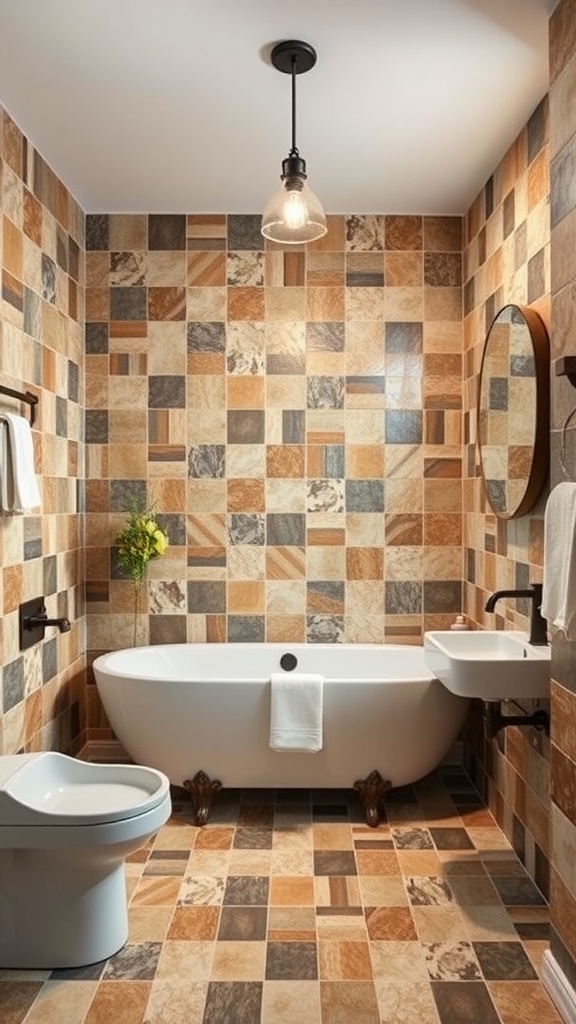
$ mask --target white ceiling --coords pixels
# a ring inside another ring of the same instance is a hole
[[[278,185],[282,161],[291,143],[290,76],[276,71],[267,59],[272,45],[281,39],[302,39],[315,46],[319,58],[313,71],[297,77],[298,147],[308,163],[309,182],[329,213],[384,213],[463,214],[548,88],[548,17],[559,0],[161,0],[0,0],[0,101],[88,212],[258,212]]]

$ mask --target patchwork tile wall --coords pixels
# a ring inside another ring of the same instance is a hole
[[[146,611],[138,624],[145,641],[419,642],[424,627],[447,625],[461,609],[462,572],[461,389],[462,361],[461,218],[407,216],[333,216],[326,237],[304,249],[263,245],[258,216],[152,215],[87,216],[86,275],[87,590],[90,651],[121,647],[133,641],[132,588],[115,567],[109,548],[131,499],[154,506],[172,541],[167,556],[150,563]]]
[[[0,663],[1,669],[0,754],[47,749],[75,752],[81,747],[84,726],[84,638],[82,501],[83,497],[83,450],[82,439],[84,290],[83,285],[84,216],[71,195],[5,111],[0,106],[0,384],[33,393],[39,398],[37,419],[33,431],[35,461],[42,497],[41,509],[21,515],[0,515]],[[44,641],[22,653],[19,647],[19,604],[43,594],[49,616],[69,616],[73,629],[61,635],[48,628]],[[0,410],[30,415],[28,407],[0,395]]]
[[[522,588],[542,579],[543,513],[547,487],[532,512],[515,520],[496,519],[487,504],[480,475],[476,445],[476,393],[483,343],[493,318],[501,307],[511,302],[535,308],[550,331],[549,121],[547,97],[537,108],[473,204],[466,219],[464,305],[464,517],[465,609],[472,621],[485,628],[528,628],[528,601],[501,601],[496,616],[483,611],[489,593],[500,588]],[[479,715],[470,722],[470,769],[501,827],[543,892],[548,892],[550,793],[550,744],[545,736],[533,729],[508,728],[486,743]]]
[[[561,1],[550,21],[550,71],[551,240],[552,362],[561,356],[574,354],[574,329],[573,300],[576,275],[576,203],[574,195],[574,167],[576,148],[576,110],[574,106],[574,90],[576,83],[576,9],[573,2]],[[576,879],[574,875],[574,852],[576,848],[576,807],[574,801],[576,781],[576,682],[574,644],[555,636],[552,647],[552,712],[551,745],[552,782],[551,791],[551,875],[550,879],[551,929],[550,948],[558,964],[576,990]],[[555,485],[564,479],[561,455],[563,426],[567,416],[576,404],[576,392],[566,378],[556,376],[553,366],[551,377],[552,421],[551,446],[551,484]],[[576,481],[576,451],[574,430],[567,430],[564,461],[568,479]]]

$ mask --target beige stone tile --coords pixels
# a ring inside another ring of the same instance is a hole
[[[499,828],[481,827],[469,827],[467,829],[468,834],[476,849],[480,851],[501,851],[505,854],[509,853],[511,849],[510,845],[503,833]]]
[[[77,981],[73,984],[67,985],[55,980],[49,980],[42,988],[26,1018],[32,1024],[83,1024],[85,1017],[98,986],[96,981]],[[8,1010],[9,1020],[11,1020],[9,1008]]]
[[[197,941],[171,940],[164,943],[158,962],[155,976],[155,980],[164,981],[175,981],[186,976],[191,982],[209,980],[211,974],[215,943],[211,941]]]
[[[316,941],[316,915],[314,907],[286,906],[270,906],[268,916],[268,941]]]
[[[321,1024],[320,991],[318,983],[314,981],[294,981],[265,981],[263,986],[262,1007],[262,1020],[269,1024],[294,1024],[296,1006],[299,1024]]]
[[[133,906],[129,907],[129,942],[161,942],[165,940],[173,912],[173,906]]]
[[[322,983],[320,990],[321,994],[322,1018],[323,1024],[343,1024],[353,1020],[360,1021],[364,1024],[380,1024],[380,1020],[373,982],[348,981],[326,981]]]
[[[353,848],[353,836],[349,825],[345,824],[315,824],[312,826],[313,838],[313,844],[315,849],[321,849],[344,850]]]
[[[271,855],[270,872],[275,875],[313,875],[313,854],[312,850],[307,850],[287,849],[283,847],[272,850]]]
[[[428,981],[428,976],[424,956],[420,942],[414,941],[386,941],[374,940],[370,944],[373,972],[375,981],[384,979],[398,981]]]
[[[431,987],[428,981],[409,981],[383,980],[377,979],[375,984],[380,1016],[381,1024],[412,1024],[416,1021],[420,1024],[438,1024],[438,1017]]]
[[[145,1016],[146,1024],[176,1024],[176,1022],[186,1022],[186,1024],[202,1024],[207,990],[207,982],[189,981],[186,974],[179,978],[168,980],[155,980],[152,984]],[[107,1024],[115,1018],[111,1017],[108,1022],[102,1021],[102,1024]]]
[[[230,875],[269,875],[272,869],[273,857],[272,851],[268,850],[237,850],[233,849],[230,853],[227,870]]]
[[[358,880],[360,890],[362,905],[366,907],[375,906],[408,906],[408,899],[403,879],[399,877],[369,876],[360,876]]]
[[[211,981],[263,981],[265,973],[266,953],[266,943],[251,941],[220,941],[214,944],[214,956],[211,975]]]
[[[273,850],[284,850],[288,849],[307,850],[311,849],[313,844],[313,837],[312,826],[306,826],[298,828],[285,828],[275,829],[273,835]]]
[[[453,906],[413,906],[411,910],[419,940],[427,943],[446,942],[450,941],[457,942],[467,939],[468,935],[465,918],[458,908]]]

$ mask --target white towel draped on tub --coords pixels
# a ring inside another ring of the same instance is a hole
[[[323,679],[321,675],[286,673],[272,673],[271,681],[270,747],[278,751],[305,752],[316,752],[322,749]]]
[[[4,412],[0,417],[0,502],[1,510],[6,513],[22,513],[26,510],[40,506],[40,495],[34,465],[34,456],[32,436],[29,422],[24,417]]]
[[[541,612],[545,619],[564,632],[568,640],[576,640],[576,484],[571,482],[562,482],[553,489],[546,504],[544,520],[543,592]]]

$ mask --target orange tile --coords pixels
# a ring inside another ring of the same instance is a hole
[[[92,1002],[84,1020],[84,1024],[108,1024],[113,1021],[117,1024],[142,1024],[151,988],[151,982],[139,981],[125,981],[116,980],[100,982]]]
[[[531,210],[540,202],[545,199],[548,194],[550,186],[549,179],[549,158],[548,147],[544,146],[529,166],[528,171],[528,209]]]
[[[135,892],[132,898],[132,902],[134,906],[171,905],[175,905],[177,899],[180,886],[180,879],[177,877],[146,877],[141,879]]]
[[[356,855],[358,870],[360,875],[381,875],[386,876],[401,875],[401,870],[397,855],[394,851],[379,851],[357,850]]]
[[[186,291],[184,287],[148,287],[148,315],[150,320],[165,321],[182,321],[186,319]]]
[[[236,613],[249,614],[263,614],[265,610],[264,583],[260,581],[253,582],[249,581],[228,581],[228,612],[232,614]]]
[[[423,285],[423,252],[385,252],[385,283],[387,287],[416,287]]]
[[[414,941],[418,938],[411,912],[408,907],[392,906],[394,907],[383,907],[369,908],[366,912],[366,923],[369,936],[371,940],[404,941]]]
[[[318,943],[319,976],[322,981],[329,980],[354,981],[367,980],[372,978],[372,970],[368,943],[360,941],[333,941],[321,938]]]
[[[384,573],[384,553],[381,548],[359,547],[348,547],[346,553],[346,572],[348,580],[382,580]]]
[[[211,826],[209,825],[198,830],[194,843],[194,849],[231,849],[234,832],[233,828],[225,826]]]
[[[232,321],[261,321],[265,319],[264,302],[264,289],[259,287],[229,287],[228,292],[228,319]]]
[[[23,229],[25,233],[36,245],[41,246],[43,215],[43,208],[34,195],[24,187],[23,196]]]
[[[249,376],[229,376],[226,383],[227,393],[227,408],[232,409],[259,409],[264,408],[265,386],[265,377],[253,375]]]
[[[189,352],[187,359],[187,369],[189,374],[194,375],[200,375],[213,376],[224,373],[224,352]]]
[[[272,876],[270,882],[269,905],[275,905],[314,906],[314,881],[312,877],[302,876]]]
[[[308,286],[306,296],[306,319],[314,322],[331,321],[345,321],[345,292],[343,287],[312,287]]]
[[[252,478],[240,478],[227,480],[227,506],[229,512],[251,512],[264,511],[265,507],[264,481]]]
[[[214,940],[216,936],[220,910],[218,906],[184,906],[176,908],[168,934],[168,939],[189,940]]]
[[[268,445],[266,451],[266,472],[268,477],[287,478],[299,478],[304,476],[304,447],[299,445]]]
[[[3,123],[3,156],[7,163],[18,177],[22,179],[24,170],[23,163],[23,158],[24,138],[21,131],[15,122],[5,110],[0,113],[0,119]]]
[[[306,624],[304,615],[272,615],[268,614],[266,617],[266,639],[268,642],[291,643],[305,642],[306,637],[305,633],[306,629]]]
[[[19,563],[18,565],[8,566],[2,570],[3,582],[3,614],[6,615],[17,610],[23,599],[23,567]]]
[[[342,252],[345,247],[345,218],[340,215],[327,215],[327,233],[323,237],[307,244],[307,251],[312,253],[319,252]]]
[[[561,1024],[562,1020],[549,997],[539,982],[535,981],[495,981],[488,983],[489,992],[499,1015],[502,1024],[525,1024],[529,1008],[529,1015],[540,1024]]]
[[[428,513],[423,516],[424,528],[424,545],[458,545],[462,543],[462,516],[456,513]]]
[[[226,284],[226,253],[222,251],[193,251],[188,254],[188,286],[217,286]]]
[[[422,238],[423,224],[421,216],[401,215],[386,215],[385,220],[385,250],[408,250],[413,251],[422,249],[423,240]]]
[[[345,543],[345,530],[336,528],[310,528],[307,532],[307,544],[311,546],[343,546]]]

